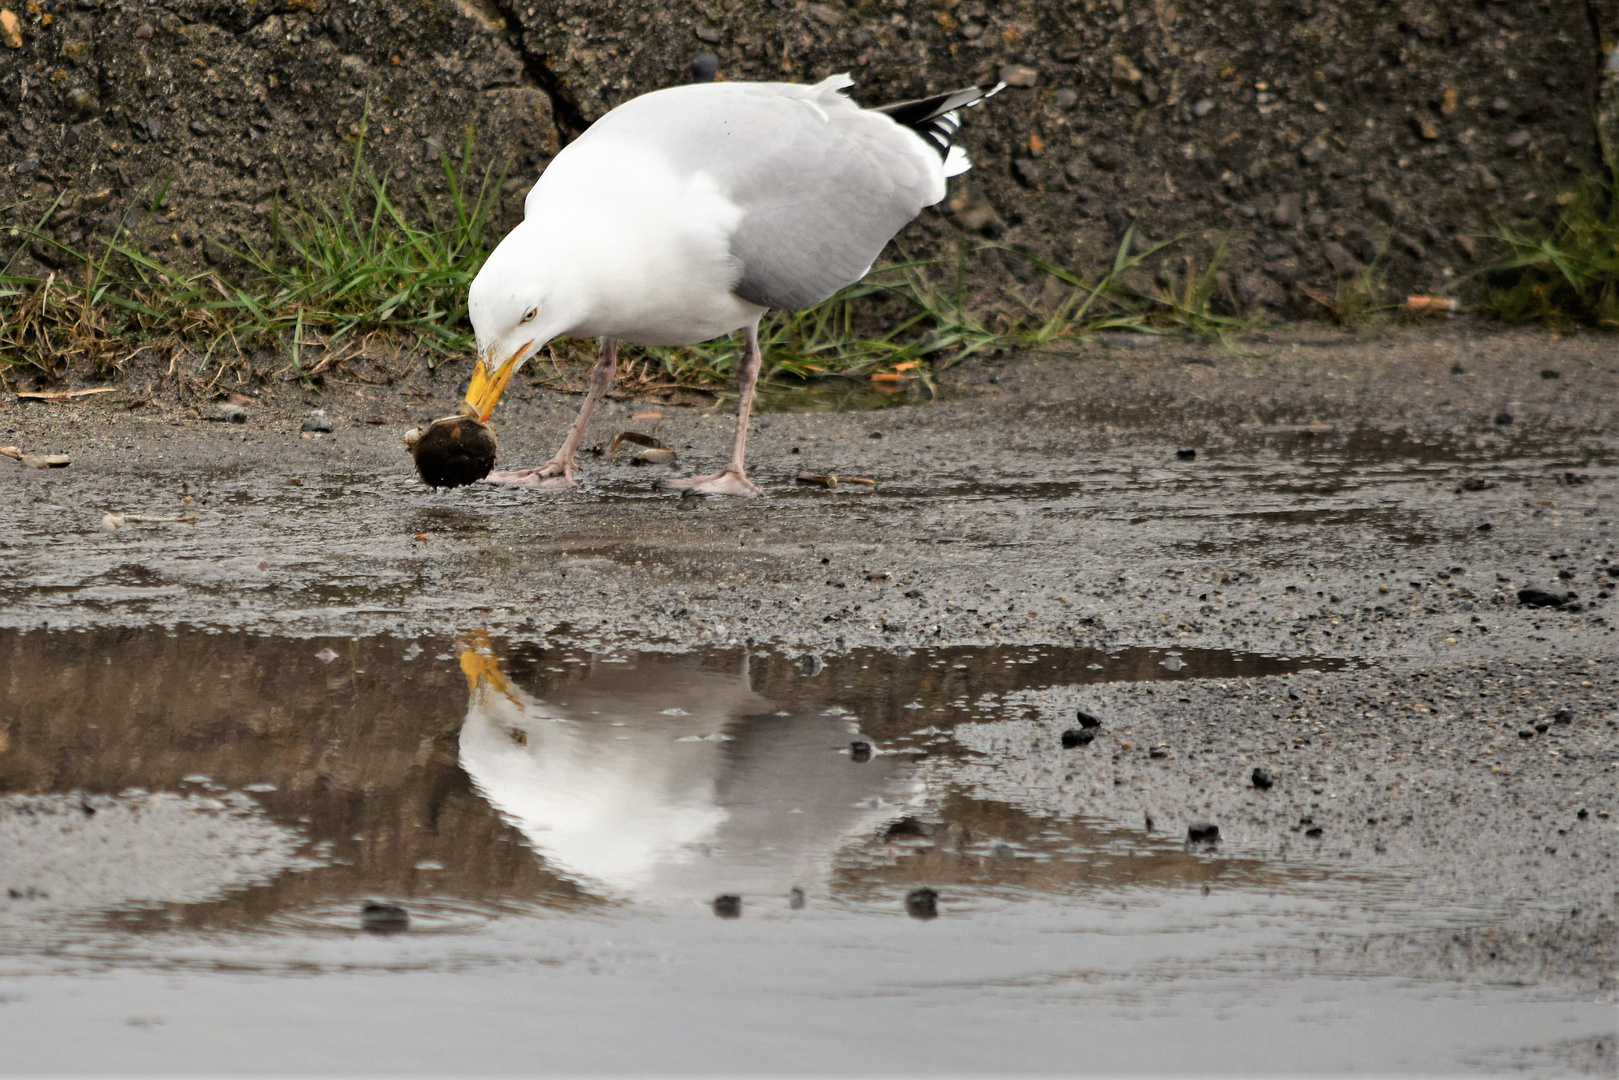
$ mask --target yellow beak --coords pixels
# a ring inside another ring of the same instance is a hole
[[[491,372],[481,355],[478,360],[471,378],[462,411],[472,416],[480,422],[486,422],[515,372],[519,359],[524,356],[533,342],[529,341],[521,347]]]

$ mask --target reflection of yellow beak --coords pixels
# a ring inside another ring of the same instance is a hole
[[[462,645],[458,662],[467,680],[469,693],[476,695],[484,688],[504,696],[521,706],[506,684],[498,662],[490,653],[487,635],[481,630],[469,634],[469,640]]]
[[[491,372],[482,356],[478,360],[471,378],[462,410],[481,422],[486,422],[516,369],[519,359],[523,357],[534,342],[530,341],[521,347]]]

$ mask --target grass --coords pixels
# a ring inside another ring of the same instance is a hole
[[[1534,231],[1501,227],[1495,238],[1507,252],[1483,270],[1482,312],[1504,321],[1518,323],[1538,322],[1561,329],[1581,325],[1619,330],[1619,199],[1614,188],[1619,169],[1611,162],[1605,178],[1586,177],[1568,197],[1551,227]]]
[[[335,204],[297,195],[274,203],[267,220],[268,243],[221,248],[235,269],[182,273],[142,245],[139,230],[119,226],[93,248],[75,248],[55,238],[48,225],[64,209],[59,198],[31,225],[12,234],[62,268],[39,276],[16,271],[17,253],[0,268],[0,375],[30,372],[49,382],[74,371],[106,377],[144,350],[170,357],[170,372],[192,393],[211,392],[228,374],[234,382],[315,378],[371,344],[435,360],[470,356],[473,344],[465,307],[466,291],[487,253],[504,172],[475,168],[470,132],[458,162],[442,155],[443,193],[402,200],[365,161],[362,135],[354,145],[348,182]],[[883,267],[810,310],[769,313],[761,331],[771,378],[778,381],[838,376],[928,382],[932,373],[977,353],[1069,344],[1103,331],[1192,334],[1227,342],[1244,321],[1214,311],[1223,243],[1198,262],[1187,237],[1142,246],[1133,227],[1122,237],[1109,267],[1096,279],[1031,255],[989,245],[961,248],[952,262],[911,260]],[[688,347],[626,349],[623,370],[637,389],[671,386],[718,387],[728,381],[741,355],[740,336]],[[1028,296],[1007,276],[1002,257],[1021,258],[1037,271],[1040,292]],[[551,364],[591,356],[589,343],[560,341],[550,351]],[[978,280],[1009,281],[1001,296],[984,296],[968,286]],[[1159,259],[1156,290],[1145,284],[1152,259]],[[166,186],[148,200],[153,214],[163,207]]]

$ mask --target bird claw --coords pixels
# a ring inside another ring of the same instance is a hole
[[[554,460],[541,466],[517,470],[495,470],[484,477],[482,482],[496,485],[525,486],[554,490],[576,487],[571,468]]]
[[[680,490],[690,494],[721,495],[744,497],[757,497],[763,495],[763,490],[738,471],[728,470],[713,475],[690,477],[666,478],[658,481],[657,488],[664,490]]]

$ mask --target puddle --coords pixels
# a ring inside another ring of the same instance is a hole
[[[1324,941],[1391,927],[1425,932],[1478,917],[1410,896],[1403,879],[1309,862],[1274,863],[1237,848],[1199,849],[1106,820],[1058,819],[976,795],[959,770],[997,764],[953,737],[961,725],[1029,715],[1030,690],[1078,683],[1255,676],[1344,667],[1349,661],[1191,650],[970,647],[816,656],[731,652],[602,654],[481,639],[281,639],[186,629],[0,635],[0,1011],[44,1034],[12,1067],[132,1071],[307,1071],[1010,1072],[1072,1071],[1076,1039],[1094,1071],[1453,1070],[1532,1047],[1605,1036],[1611,1014],[1519,988],[1470,988],[1316,964]],[[408,931],[362,933],[360,907],[375,900],[405,908]],[[938,891],[938,919],[906,918],[906,894],[923,885]],[[719,895],[739,897],[741,918],[714,918]]]

